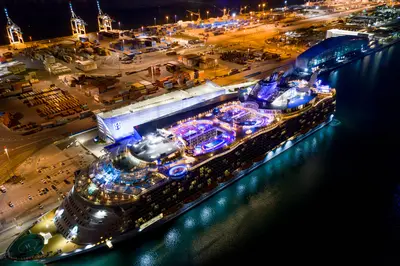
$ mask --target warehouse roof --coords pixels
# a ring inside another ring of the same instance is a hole
[[[207,81],[207,82],[199,86],[183,91],[184,90],[175,91],[142,101],[120,108],[106,112],[99,113],[98,116],[102,118],[108,118],[118,116],[129,113],[133,113],[141,110],[151,108],[157,106],[179,101],[183,100],[183,99],[202,95],[223,90],[226,90],[220,87],[211,81]]]

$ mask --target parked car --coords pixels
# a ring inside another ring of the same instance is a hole
[[[230,70],[228,75],[231,75],[239,73],[239,70],[235,68]]]
[[[14,206],[12,202],[11,201],[8,203],[9,207],[13,208]]]
[[[56,191],[58,191],[57,187],[55,185],[51,185],[52,188]]]
[[[7,190],[6,190],[5,186],[1,185],[0,187],[0,191],[3,193],[6,193]]]

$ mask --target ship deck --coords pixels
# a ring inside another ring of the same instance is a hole
[[[58,232],[54,220],[56,215],[57,209],[53,209],[53,210],[40,217],[36,223],[30,228],[19,236],[8,249],[8,257],[14,260],[28,260],[32,259],[39,260],[55,256],[63,256],[68,253],[79,251],[85,247],[76,244],[64,238],[62,234]]]

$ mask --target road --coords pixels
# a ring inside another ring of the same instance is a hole
[[[257,27],[236,32],[222,35],[214,36],[209,36],[208,44],[216,44],[214,45],[222,44],[226,45],[230,43],[242,43],[247,46],[255,47],[260,46],[264,46],[264,41],[267,39],[279,34],[279,32],[292,31],[302,28],[310,27],[310,26],[327,21],[346,16],[352,13],[364,10],[366,8],[360,8],[352,10],[336,13],[325,15],[309,18],[297,21],[291,26],[287,27],[283,27],[282,25],[275,26],[271,24],[261,25]]]

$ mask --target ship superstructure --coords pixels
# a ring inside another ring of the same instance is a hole
[[[127,139],[109,147],[107,153],[89,166],[76,174],[75,186],[60,206],[48,214],[38,223],[16,240],[7,251],[7,255],[10,259],[51,261],[106,245],[111,247],[113,242],[129,237],[163,223],[182,213],[240,177],[247,171],[265,162],[330,121],[335,111],[335,90],[321,85],[319,81],[311,82],[299,80],[278,83],[276,75],[267,80],[261,81],[249,90],[246,101],[229,101],[209,110],[195,113],[189,117],[146,135]],[[40,248],[21,254],[16,247],[31,237],[42,243]]]

